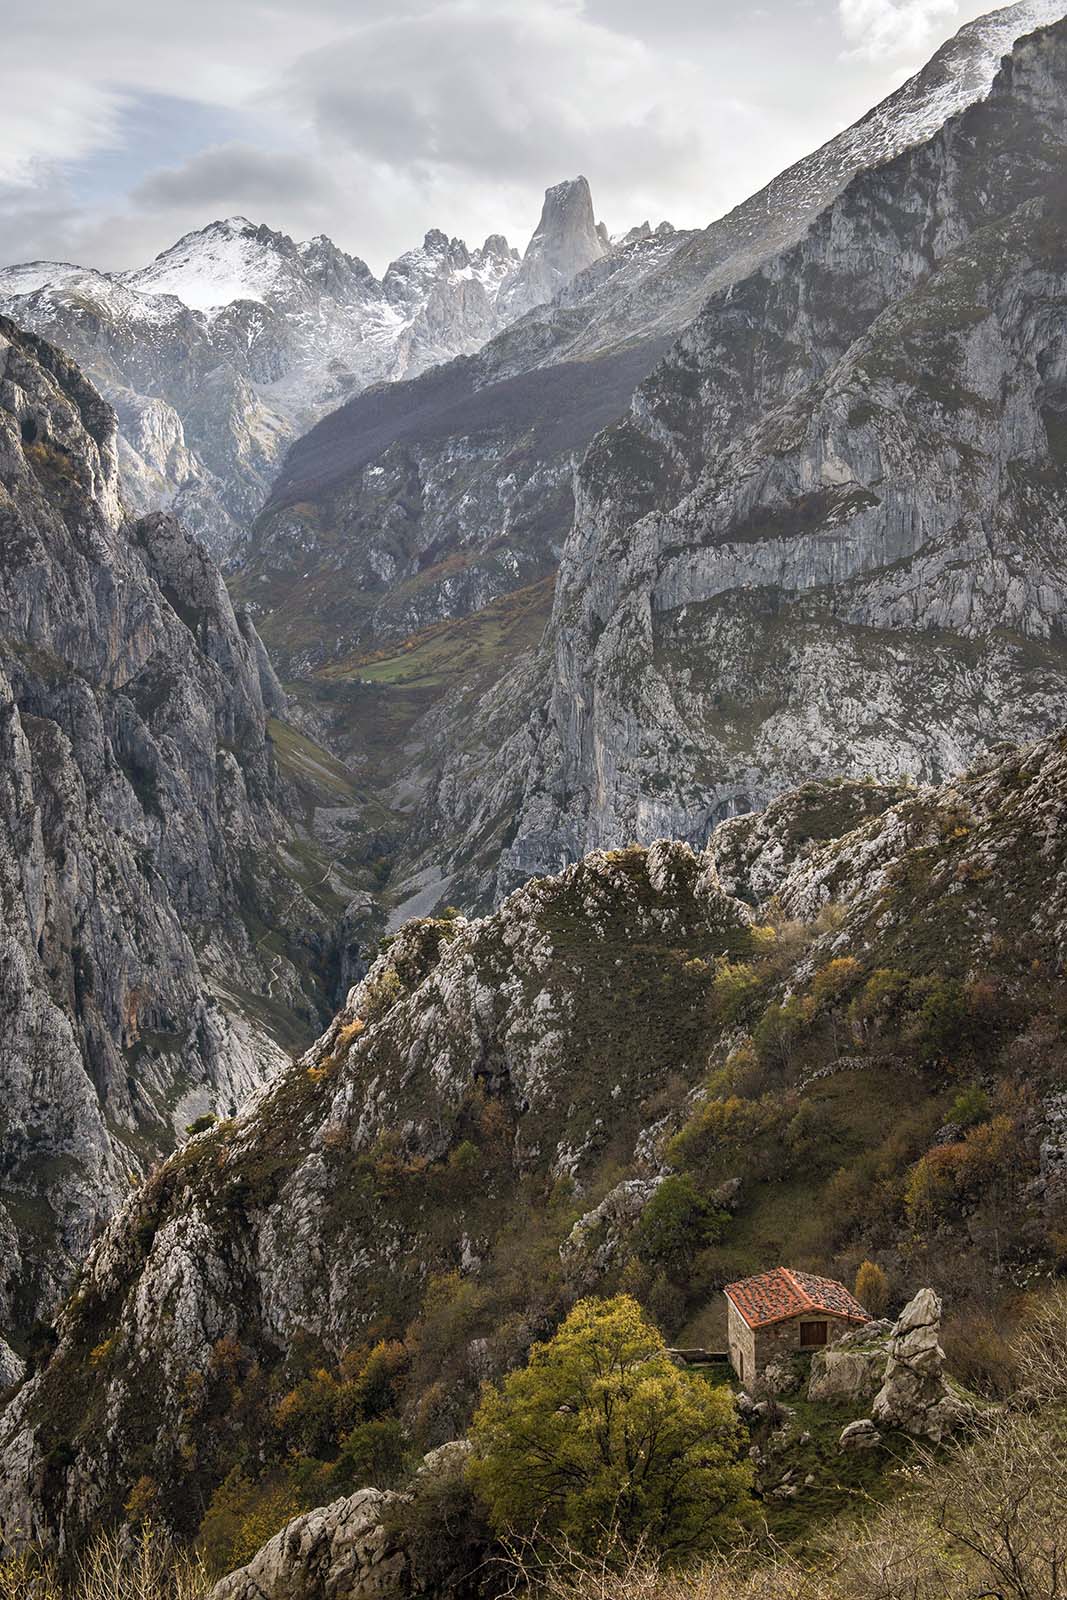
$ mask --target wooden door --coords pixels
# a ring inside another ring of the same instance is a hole
[[[800,1343],[802,1347],[825,1346],[828,1342],[828,1324],[825,1320],[801,1324],[800,1333]]]

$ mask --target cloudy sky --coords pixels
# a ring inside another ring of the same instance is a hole
[[[493,230],[523,245],[537,219],[544,187],[582,170],[590,180],[598,214],[614,232],[644,218],[703,225],[855,118],[900,82],[961,24],[992,7],[986,0],[553,0],[54,0],[6,8],[0,78],[0,264],[49,256],[109,268],[139,265],[189,229],[236,212],[304,238],[322,230],[377,269],[436,225],[476,243]]]

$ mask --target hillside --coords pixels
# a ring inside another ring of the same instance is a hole
[[[133,1503],[188,1535],[229,1506],[279,1527],[297,1506],[349,1492],[380,1470],[340,1444],[376,1342],[375,1411],[397,1446],[421,1451],[458,1436],[483,1380],[514,1367],[580,1294],[626,1287],[675,1338],[693,1340],[724,1282],[780,1260],[849,1279],[862,1258],[880,1261],[901,1301],[924,1282],[946,1294],[956,1321],[944,1334],[978,1384],[997,1380],[968,1334],[1062,1258],[1064,1226],[1062,1080],[1065,1042],[1059,980],[1067,936],[1067,739],[1060,735],[1028,750],[1004,749],[945,789],[887,790],[864,782],[807,786],[759,815],[724,822],[700,855],[680,843],[597,853],[557,877],[531,882],[485,920],[414,920],[392,939],[319,1042],[239,1116],[196,1136],[137,1189],[92,1253],[33,1376],[10,1401],[0,1423],[5,1458],[20,1465],[4,1482],[3,1527],[74,1542]]]

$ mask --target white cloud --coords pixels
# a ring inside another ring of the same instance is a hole
[[[123,99],[118,93],[90,82],[71,81],[48,67],[27,67],[5,81],[0,99],[0,184],[30,185],[36,182],[42,169],[57,161],[75,161],[98,149],[113,146],[117,138]]]
[[[839,17],[844,35],[856,55],[872,61],[911,58],[928,49],[958,14],[957,0],[838,0]]]

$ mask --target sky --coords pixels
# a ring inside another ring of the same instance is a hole
[[[614,233],[644,220],[703,226],[852,121],[911,74],[958,26],[992,8],[986,0],[500,0],[80,0],[37,0],[5,9],[0,77],[0,264],[50,257],[111,270],[142,265],[188,230],[236,213],[304,239],[322,231],[377,270],[436,226],[473,244],[496,231],[523,248],[537,220],[545,187],[581,172],[590,180],[597,214]]]

